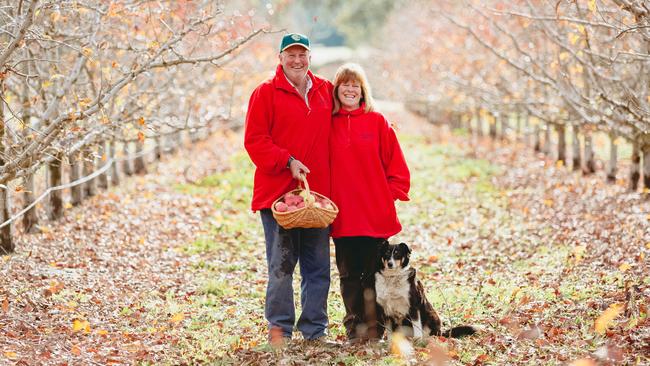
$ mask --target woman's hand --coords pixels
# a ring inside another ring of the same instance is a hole
[[[290,164],[289,168],[294,179],[300,180],[301,179],[301,175],[305,175],[311,171],[301,162],[299,160],[293,159]]]

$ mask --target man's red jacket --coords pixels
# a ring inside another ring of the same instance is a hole
[[[350,236],[368,236],[378,238],[387,238],[401,231],[401,225],[398,219],[394,203],[396,199],[409,201],[410,173],[395,133],[382,114],[375,112],[366,113],[362,107],[353,111],[340,110],[333,118],[330,138],[332,182],[332,199],[338,206],[340,211],[331,228],[331,236],[335,238]]]
[[[330,171],[328,138],[331,126],[332,100],[332,83],[309,72],[308,76],[313,84],[308,93],[309,107],[295,88],[288,81],[280,65],[278,65],[275,76],[259,85],[252,94],[249,102],[245,125],[244,145],[256,168],[255,172],[253,196],[251,207],[253,211],[270,208],[274,200],[297,186],[297,181],[293,179],[287,164],[290,155],[300,161],[310,170],[307,179],[311,189],[326,196],[330,196]]]

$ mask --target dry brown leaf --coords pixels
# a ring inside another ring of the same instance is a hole
[[[595,331],[599,334],[605,334],[605,332],[610,325],[611,322],[623,311],[624,307],[622,304],[612,304],[595,320],[594,327]]]

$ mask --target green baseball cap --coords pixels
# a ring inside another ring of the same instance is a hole
[[[283,36],[280,48],[280,52],[282,52],[288,48],[295,45],[301,46],[310,51],[310,43],[309,39],[305,36],[301,34],[295,33],[290,33]]]

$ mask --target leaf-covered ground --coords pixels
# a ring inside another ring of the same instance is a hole
[[[419,119],[398,109],[387,112],[400,126],[400,136],[412,173],[411,201],[398,204],[404,231],[393,239],[410,243],[414,250],[413,261],[432,301],[447,326],[470,323],[484,327],[480,335],[460,340],[398,341],[352,347],[343,344],[342,310],[335,265],[329,303],[330,339],[339,343],[328,347],[303,343],[297,333],[289,347],[278,351],[267,345],[263,308],[266,277],[264,246],[259,217],[249,211],[252,167],[241,147],[241,135],[218,136],[160,164],[156,173],[130,179],[128,184],[95,197],[81,207],[68,209],[65,221],[47,226],[42,234],[21,237],[16,255],[0,257],[0,364],[178,364],[395,365],[407,362],[435,365],[508,365],[617,364],[641,365],[650,363],[650,333],[647,305],[650,294],[650,270],[646,256],[650,253],[650,203],[639,194],[627,193],[621,185],[606,185],[600,176],[585,178],[536,155],[521,145],[474,140],[460,132],[450,133],[444,128],[428,126]]]

